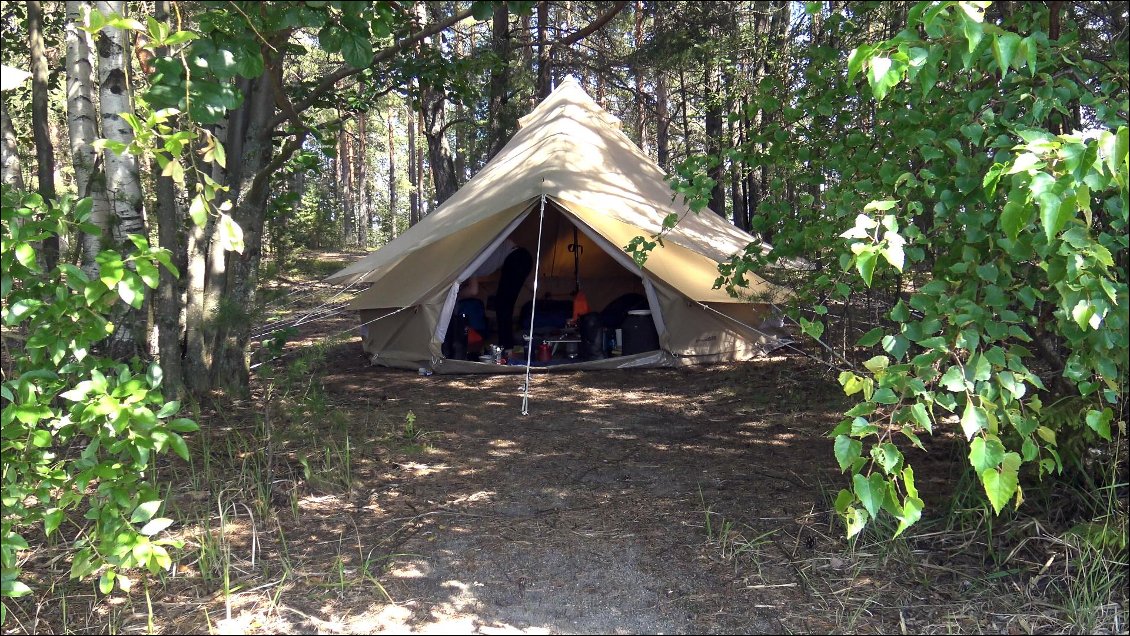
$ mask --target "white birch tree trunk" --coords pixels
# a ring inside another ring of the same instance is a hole
[[[128,72],[130,60],[125,31],[106,25],[97,36],[98,67],[102,132],[106,139],[128,145],[133,141],[134,132],[120,114],[132,112]],[[140,182],[138,157],[128,153],[117,154],[108,149],[103,153],[106,172],[106,188],[112,214],[111,229],[116,246],[124,247],[128,234],[146,234],[143,200]],[[116,13],[121,15],[124,8],[123,0],[99,0],[94,7],[105,14]]]
[[[10,118],[6,100],[0,100],[0,127],[3,139],[0,148],[0,163],[2,163],[2,182],[18,190],[24,190],[25,186],[20,165],[17,138],[12,119]]]
[[[109,204],[105,190],[105,175],[101,168],[102,162],[93,146],[94,140],[98,137],[97,114],[94,104],[93,66],[88,34],[79,28],[82,7],[90,7],[90,0],[67,0],[66,5],[67,117],[70,144],[78,197],[90,196],[93,202],[92,215],[88,221],[102,230],[101,235],[82,234],[83,251],[82,268],[89,276],[98,272],[95,257],[101,249],[103,236],[108,234],[110,217]]]

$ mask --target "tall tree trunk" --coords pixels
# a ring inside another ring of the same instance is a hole
[[[131,98],[127,76],[130,58],[125,31],[106,25],[98,34],[97,43],[102,133],[106,139],[125,145],[133,142],[134,132],[122,117],[122,113],[132,113]],[[119,154],[107,149],[103,158],[106,169],[107,189],[113,221],[111,228],[115,245],[120,248],[126,247],[128,234],[146,235],[138,159],[130,153]],[[99,0],[95,7],[104,14],[115,13],[122,15],[125,3],[120,0]]]
[[[217,225],[215,216],[210,214],[204,226],[198,227],[194,225],[190,228],[187,239],[186,290],[186,336],[185,377],[190,388],[198,393],[211,388],[211,371],[213,360],[215,321],[226,283],[226,258],[220,242],[214,239]],[[237,125],[232,126],[230,116],[213,126],[213,133],[218,141],[225,144],[225,152],[232,158],[234,148],[241,147],[231,133],[242,129]],[[213,162],[211,178],[217,183],[224,184],[227,179],[227,169]]]
[[[683,145],[681,159],[689,158],[693,151],[692,144],[691,129],[689,121],[688,108],[689,96],[687,90],[685,78],[685,68],[680,65],[679,74],[679,102],[681,106],[681,118],[683,137]]]
[[[718,163],[709,169],[708,174],[714,181],[714,185],[711,191],[710,208],[719,215],[725,216],[724,162],[721,156],[723,128],[722,115],[722,107],[717,95],[718,83],[717,75],[718,71],[717,65],[713,59],[706,61],[704,69],[704,84],[706,104],[705,124],[706,148],[707,155]]]
[[[408,170],[410,211],[409,220],[409,227],[413,226],[420,221],[420,195],[421,185],[417,169],[416,128],[416,116],[408,109],[406,120],[408,131]]]
[[[181,315],[184,307],[180,301],[179,284],[174,274],[165,268],[161,268],[155,308],[158,331],[158,345],[159,357],[164,377],[163,385],[166,396],[170,399],[176,399],[183,391],[184,378],[182,358]],[[157,175],[156,180],[156,209],[159,245],[170,252],[178,269],[184,271],[184,248],[181,231],[184,220],[177,207],[177,187],[170,176]],[[155,18],[162,23],[168,21],[170,0],[157,0],[155,4]],[[155,53],[160,56],[166,55],[168,51],[161,47]]]
[[[82,7],[91,8],[89,0],[67,0],[66,5],[67,97],[68,125],[72,159],[78,196],[92,198],[92,212],[89,222],[101,230],[100,234],[83,234],[82,268],[91,277],[98,271],[95,257],[101,250],[103,236],[109,236],[110,211],[105,189],[105,175],[102,169],[102,160],[92,144],[98,138],[97,115],[94,105],[93,66],[87,33],[79,29]]]
[[[644,90],[644,70],[641,64],[637,63],[633,70],[635,78],[636,132],[636,139],[639,146],[645,154],[649,153],[648,141],[646,135],[647,128],[645,116],[646,112],[646,98]],[[636,0],[634,11],[634,44],[637,51],[643,48],[644,5],[643,0]]]
[[[496,3],[493,15],[491,49],[498,62],[491,66],[488,93],[488,112],[489,138],[485,160],[489,161],[505,144],[510,133],[507,119],[504,114],[508,101],[509,79],[509,62],[511,54],[511,45],[509,23],[509,14],[506,3]]]
[[[96,42],[100,91],[99,100],[102,134],[108,140],[127,146],[134,140],[134,131],[121,115],[132,112],[128,78],[130,58],[125,31],[106,25],[98,34]],[[108,148],[103,154],[103,162],[106,168],[106,187],[111,215],[110,227],[114,248],[127,253],[131,245],[127,237],[132,234],[146,235],[138,156],[128,153],[119,154]],[[119,327],[111,338],[111,355],[121,359],[137,354],[147,345],[147,322],[141,310],[123,310],[123,314],[114,316],[114,321]],[[124,2],[99,0],[94,7],[102,13],[124,15]]]
[[[551,48],[548,42],[548,0],[540,0],[537,4],[537,44],[538,54],[537,95],[539,101],[544,100],[551,93]]]
[[[342,241],[345,246],[351,245],[355,231],[352,187],[353,183],[352,174],[352,147],[345,121],[338,133],[338,146],[337,167],[339,190],[339,203],[342,214]]]
[[[388,226],[387,239],[390,240],[395,237],[397,230],[396,218],[397,212],[397,192],[396,150],[394,130],[395,126],[396,109],[390,106],[386,115],[387,127],[388,169],[388,185],[389,189],[388,196],[389,203],[388,216]]]
[[[447,122],[446,115],[448,99],[443,87],[438,87],[430,83],[422,83],[420,94],[420,130],[427,142],[427,157],[435,193],[436,206],[441,204],[458,189],[452,152],[447,139]],[[428,11],[420,11],[421,21],[439,22],[441,18],[439,12],[442,6],[438,3],[428,3]],[[423,182],[422,171],[420,177]]]
[[[0,163],[2,163],[2,182],[17,190],[24,190],[25,186],[22,173],[17,138],[12,119],[9,114],[7,100],[3,98],[0,102],[0,129],[3,139],[0,148]]]
[[[437,205],[442,203],[458,190],[458,185],[452,152],[447,140],[445,111],[446,99],[442,91],[429,87],[424,89],[421,101],[421,114],[424,135],[427,141],[428,157],[432,177],[436,192]]]
[[[48,107],[48,70],[43,38],[43,24],[42,3],[37,0],[27,0],[31,70],[32,74],[32,126],[36,149],[38,186],[38,191],[44,200],[51,202],[56,199],[54,176],[54,152],[50,137]],[[59,256],[59,236],[53,235],[43,240],[43,257],[47,269],[52,269],[56,266]]]
[[[732,220],[736,226],[744,230],[748,230],[748,220],[746,216],[742,174],[742,163],[736,159],[730,159],[729,164],[729,176]],[[732,119],[728,124],[729,130],[729,138],[733,146],[740,145],[739,130]]]
[[[362,112],[357,115],[357,140],[355,172],[357,183],[355,189],[357,193],[358,209],[358,236],[357,244],[362,250],[367,248],[369,235],[372,225],[372,209],[370,192],[367,186],[367,113]]]
[[[255,307],[260,263],[263,227],[270,191],[271,177],[293,153],[300,149],[306,133],[300,133],[289,141],[275,155],[273,145],[273,120],[276,97],[274,86],[281,83],[282,60],[277,52],[285,48],[286,34],[277,41],[261,43],[260,49],[265,61],[265,70],[262,76],[249,82],[242,106],[231,117],[245,122],[243,150],[229,174],[228,184],[235,195],[233,217],[244,233],[244,249],[242,253],[229,252],[225,301],[245,311]],[[249,320],[223,321],[218,325],[212,373],[213,385],[242,393],[247,390],[250,372],[247,356],[251,326]]]
[[[670,117],[668,109],[668,91],[666,75],[663,69],[656,69],[656,137],[657,159],[659,166],[666,171],[670,168],[670,141],[669,137]]]
[[[424,169],[425,149],[421,139],[423,135],[423,120],[422,116],[416,116],[415,121],[417,133],[416,164],[416,174],[418,182],[418,194],[419,218],[422,219],[430,210],[430,191],[428,187],[428,174]]]

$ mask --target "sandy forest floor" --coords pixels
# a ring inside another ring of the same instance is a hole
[[[355,337],[324,339],[349,328],[355,318],[347,314],[302,326],[282,359],[263,367],[252,400],[201,404],[192,465],[170,464],[161,475],[173,481],[170,508],[186,544],[172,574],[125,598],[97,596],[92,585],[66,582],[67,566],[51,548],[38,551],[27,567],[38,576],[40,594],[16,605],[7,627],[27,632],[55,631],[306,633],[732,633],[1125,631],[1126,603],[1066,611],[1058,594],[1071,576],[1068,545],[1043,539],[1038,523],[1018,519],[988,547],[980,513],[952,497],[954,454],[950,438],[934,438],[929,453],[907,450],[932,513],[959,509],[958,523],[926,522],[892,543],[889,526],[849,544],[829,508],[843,483],[826,434],[849,403],[819,363],[796,354],[750,363],[677,370],[582,372],[535,375],[531,385],[529,416],[521,416],[521,376],[425,376],[368,366]]]

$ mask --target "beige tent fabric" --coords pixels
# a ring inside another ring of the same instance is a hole
[[[614,124],[615,119],[596,104],[572,78],[568,78],[522,121],[522,126],[508,144],[475,176],[442,205],[388,245],[328,278],[327,282],[346,284],[358,280],[374,282],[408,254],[496,215],[515,215],[543,194],[614,219],[640,230],[636,234],[648,236],[660,232],[664,218],[673,213],[680,216],[679,224],[664,239],[719,262],[743,251],[753,238],[708,209],[696,214],[670,188],[661,169]]]
[[[442,331],[454,300],[454,289],[486,248],[523,223],[527,231],[543,200],[611,254],[625,270],[616,280],[641,277],[650,297],[663,350],[619,360],[586,362],[569,368],[622,368],[630,366],[661,366],[748,359],[775,345],[775,340],[736,317],[758,317],[747,301],[737,301],[714,287],[718,263],[743,252],[753,238],[708,209],[696,214],[670,188],[661,169],[620,130],[619,121],[596,104],[571,77],[520,122],[522,127],[496,157],[440,207],[384,247],[329,277],[327,282],[354,285],[372,284],[352,301],[350,308],[361,311],[363,347],[377,364],[402,368],[426,367],[439,372],[469,372],[497,366],[443,358]],[[663,230],[663,220],[673,213],[680,219],[675,228],[664,234],[664,245],[652,251],[641,273],[621,250],[636,236],[649,238]],[[749,293],[764,301],[780,302],[792,292],[749,275]],[[551,234],[545,244],[563,243],[569,239]],[[546,262],[568,261],[551,254]]]
[[[697,251],[664,238],[665,245],[652,250],[645,261],[644,270],[677,289],[690,299],[705,302],[731,303],[735,300],[723,289],[714,289],[714,284],[719,275],[717,262]],[[641,235],[641,229],[616,218],[612,215],[600,213],[580,205],[564,202],[564,206],[576,217],[595,230],[615,247],[625,246],[635,237]],[[792,291],[757,278],[751,281],[747,292],[770,302],[781,302],[791,295]]]

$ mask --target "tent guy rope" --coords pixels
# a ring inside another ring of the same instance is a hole
[[[527,342],[527,356],[521,413],[524,417],[529,414],[528,406],[531,372],[532,355],[534,342],[533,336],[534,328],[534,318],[536,314],[536,307],[538,291],[538,283],[542,244],[542,232],[543,228],[546,196],[543,192],[540,198],[540,206],[538,232],[537,254],[535,260],[533,294],[529,332],[529,338]]]

